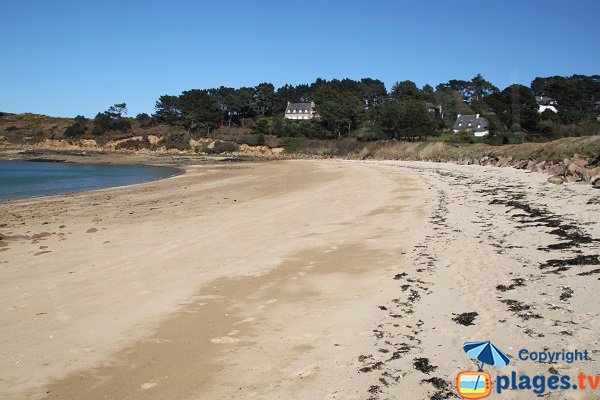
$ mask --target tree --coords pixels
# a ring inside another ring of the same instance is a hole
[[[176,125],[182,121],[182,114],[180,102],[178,96],[164,95],[159,97],[159,99],[155,105],[155,112],[153,116],[159,123],[163,123],[169,125]]]
[[[74,123],[67,128],[64,133],[64,137],[74,137],[83,135],[87,129],[87,119],[81,115],[77,115],[74,119]]]
[[[184,126],[191,132],[201,129],[206,129],[207,134],[222,121],[222,113],[216,93],[210,90],[191,89],[191,90],[182,92],[181,96],[179,97],[178,104],[180,108],[181,119]]]
[[[438,85],[437,89],[451,89],[459,92],[467,104],[471,104],[474,102],[483,100],[485,97],[497,92],[500,90],[491,83],[483,78],[482,74],[477,74],[471,81],[457,80],[451,80],[447,83]]]
[[[383,104],[378,111],[378,122],[390,138],[415,137],[429,136],[437,134],[435,121],[423,102],[415,99],[408,99],[404,100],[392,100]]]
[[[141,128],[142,127],[150,127],[156,125],[156,123],[155,119],[146,113],[141,113],[137,115],[135,119],[139,122]]]
[[[543,78],[535,78],[531,84],[532,91],[539,96],[547,96],[554,99],[558,102],[559,112],[559,117],[562,122],[568,124],[573,124],[581,122],[585,120],[594,120],[597,115],[596,102],[600,101],[600,75],[587,76],[583,75],[575,75],[568,77],[555,76]]]
[[[267,116],[272,114],[275,100],[275,89],[273,84],[264,82],[258,85],[254,88],[253,93],[253,99],[255,106],[255,108],[261,116]]]
[[[127,113],[126,103],[119,103],[112,106],[106,111],[102,113],[98,113],[95,117],[93,126],[92,133],[96,135],[100,135],[108,131],[118,130],[122,132],[127,132],[132,124],[125,118],[122,115]]]
[[[323,126],[332,132],[340,139],[343,132],[349,134],[353,128],[357,127],[361,115],[364,111],[364,107],[360,98],[350,92],[337,90],[327,86],[322,86],[314,93],[314,100],[317,105],[317,111],[320,116],[320,121]]]
[[[382,103],[387,99],[387,90],[384,83],[380,80],[368,78],[362,78],[360,84],[360,88],[361,96],[363,104],[367,107],[372,107]]]
[[[395,83],[392,88],[391,97],[397,100],[406,100],[410,99],[419,100],[424,100],[424,95],[422,91],[417,87],[415,83],[409,80],[404,81]]]
[[[109,107],[109,108],[106,112],[109,117],[115,120],[116,120],[123,117],[123,115],[127,115],[128,110],[127,109],[126,103],[119,103]]]
[[[512,131],[517,131],[523,129],[527,131],[535,130],[540,118],[537,103],[531,89],[522,85],[515,84],[508,87],[501,92],[495,93],[485,98],[485,102],[498,117],[505,127]]]

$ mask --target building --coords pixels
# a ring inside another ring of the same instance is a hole
[[[559,112],[558,111],[558,103],[553,99],[549,97],[545,96],[536,96],[536,101],[538,105],[538,111],[539,113],[543,113],[544,111],[549,110],[555,113]]]
[[[427,102],[426,104],[427,110],[437,118],[442,118],[443,120],[444,113],[443,115],[443,110],[441,105],[437,105],[433,103]]]
[[[462,131],[473,132],[475,136],[480,137],[484,136],[489,134],[489,121],[478,114],[474,115],[464,115],[458,114],[456,121],[453,127],[454,134]]]
[[[288,102],[285,114],[285,119],[302,120],[306,120],[314,118],[317,114],[315,110],[315,102],[305,103],[294,103]]]

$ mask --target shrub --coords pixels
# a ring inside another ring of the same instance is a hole
[[[81,115],[77,115],[74,119],[74,123],[65,129],[64,134],[65,137],[74,137],[83,135],[87,129],[87,119]]]
[[[282,141],[282,145],[285,151],[286,152],[291,153],[295,152],[298,148],[299,147],[299,143],[297,139],[293,138],[284,138]]]
[[[205,153],[212,154],[218,154],[228,152],[233,152],[239,150],[239,145],[236,143],[228,141],[225,141],[217,140],[212,148],[206,148],[203,150]]]
[[[115,147],[116,150],[133,150],[137,151],[141,149],[150,149],[152,146],[147,136],[144,136],[142,140],[135,140],[131,139],[118,143]]]
[[[145,113],[140,113],[135,118],[139,123],[141,128],[156,126],[157,124],[156,120],[152,117],[149,115]]]
[[[190,143],[189,138],[187,134],[169,134],[162,143],[165,148],[169,149],[186,150],[190,149]]]

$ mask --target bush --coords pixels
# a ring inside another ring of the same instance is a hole
[[[237,143],[226,141],[217,140],[212,148],[207,148],[203,149],[204,152],[210,154],[218,154],[228,152],[233,152],[239,150],[239,146]]]
[[[15,126],[9,126],[5,128],[5,131],[8,132],[15,131],[19,130],[19,128]]]
[[[475,143],[476,139],[474,134],[473,132],[465,131],[461,131],[456,134],[456,140],[463,143],[471,143],[469,144]]]
[[[295,152],[298,148],[299,147],[299,143],[297,139],[293,138],[284,138],[282,141],[282,146],[287,153],[291,153]]]
[[[141,128],[156,126],[157,124],[156,120],[152,117],[149,115],[145,113],[140,113],[135,118],[139,123]]]
[[[86,126],[78,123],[75,123],[66,128],[64,135],[66,137],[73,137],[80,136],[84,134],[86,130]]]
[[[74,123],[65,129],[64,134],[65,137],[74,137],[83,135],[87,129],[87,119],[81,115],[77,115],[74,119]]]
[[[118,143],[115,147],[116,150],[133,150],[137,151],[143,149],[150,149],[152,146],[147,136],[144,136],[142,140],[135,140],[131,139]]]
[[[161,144],[167,149],[188,150],[190,149],[190,145],[189,136],[186,134],[170,134],[165,138],[164,138]]]

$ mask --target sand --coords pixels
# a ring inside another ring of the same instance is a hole
[[[546,175],[511,169],[424,163],[310,160],[187,166],[185,174],[157,182],[76,194],[0,203],[0,307],[0,383],[0,398],[15,399],[425,399],[451,396],[457,372],[476,368],[461,348],[464,341],[491,340],[515,359],[519,349],[590,350],[592,362],[551,365],[562,374],[598,373],[599,289],[600,193],[586,185],[550,185]],[[549,374],[549,365],[515,360],[509,367],[489,369],[495,373]],[[546,398],[589,398],[593,392],[554,392]],[[519,392],[504,392],[505,398],[534,398]]]

